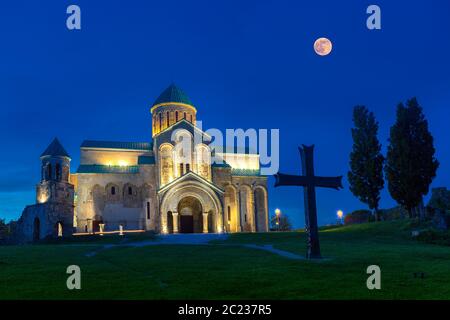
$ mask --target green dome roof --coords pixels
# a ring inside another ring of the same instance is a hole
[[[178,87],[174,84],[171,84],[170,86],[163,91],[153,104],[152,106],[158,105],[164,103],[180,103],[188,105],[193,106],[192,102],[191,101],[187,95]]]

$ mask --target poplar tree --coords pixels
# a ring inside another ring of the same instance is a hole
[[[416,98],[412,98],[406,102],[406,106],[402,103],[398,104],[396,123],[391,127],[385,172],[388,183],[388,188],[392,198],[407,210],[411,219],[415,214],[415,208],[422,202],[423,196],[429,192],[429,187],[433,179],[435,178],[439,163],[435,156],[435,150],[432,136],[429,130],[427,121],[424,116],[423,111]]]
[[[375,118],[374,114],[368,110],[365,106],[355,106],[353,113],[354,128],[352,128],[353,148],[350,157],[350,170],[348,173],[348,177],[351,192],[362,202],[367,204],[370,209],[375,212],[376,221],[380,220],[379,210],[380,192],[384,188],[383,170],[384,158],[381,152],[381,145],[377,137],[379,125]]]

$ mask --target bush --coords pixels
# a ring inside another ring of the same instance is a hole
[[[14,237],[15,232],[16,228],[16,221],[10,221],[9,223],[5,223],[5,219],[0,219],[0,245],[12,244],[15,242]]]
[[[292,225],[289,218],[286,214],[281,214],[279,218],[279,223],[277,226],[277,220],[276,216],[273,216],[270,222],[271,227],[270,230],[273,231],[291,231],[292,229]]]
[[[450,234],[449,232],[439,231],[435,229],[429,228],[428,229],[422,230],[416,238],[418,240],[426,243],[433,244],[441,245],[450,246]]]
[[[366,223],[372,221],[374,221],[374,218],[372,216],[372,212],[368,210],[358,210],[346,215],[344,219],[344,223],[347,225],[348,224],[353,224]]]
[[[396,207],[388,209],[384,209],[380,211],[382,219],[387,221],[390,220],[398,220],[408,216],[408,212],[403,208],[399,206]]]

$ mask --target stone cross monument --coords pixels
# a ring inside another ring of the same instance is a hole
[[[303,175],[299,176],[295,175],[290,175],[279,173],[275,175],[276,180],[275,187],[284,186],[300,186],[304,187],[305,215],[305,219],[307,238],[307,259],[320,259],[321,257],[318,231],[317,216],[316,197],[315,188],[318,187],[332,188],[338,190],[342,188],[342,176],[334,177],[325,177],[315,176],[314,171],[313,157],[314,145],[310,146],[303,145],[301,148],[299,147],[302,163],[302,171]]]

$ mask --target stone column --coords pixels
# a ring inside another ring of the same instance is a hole
[[[251,210],[252,224],[251,230],[252,232],[256,232],[257,226],[256,227],[257,221],[257,211],[255,205],[255,199],[253,189],[250,197],[251,207],[250,205]]]
[[[162,214],[161,225],[162,223],[162,228],[161,232],[164,234],[168,234],[168,217],[167,212],[163,212]]]
[[[179,232],[178,227],[178,212],[173,211],[172,213],[173,219],[173,233],[177,233]]]
[[[206,213],[203,213],[203,233],[208,233],[208,212],[204,212]]]
[[[236,195],[236,232],[241,232],[242,230],[241,225],[241,193],[239,189]]]

